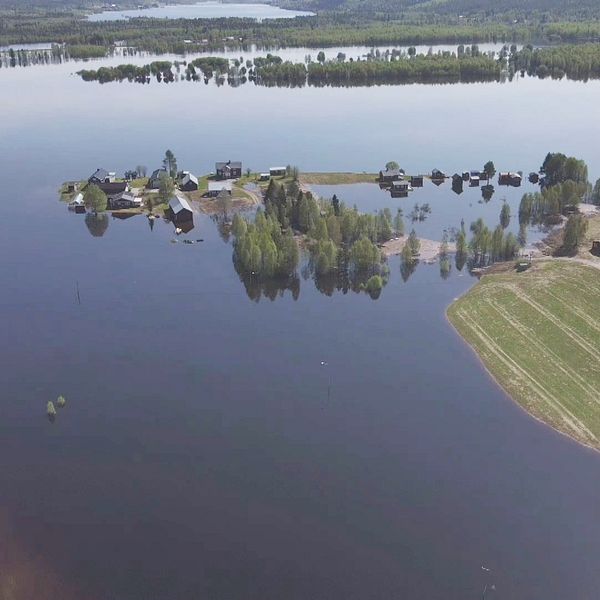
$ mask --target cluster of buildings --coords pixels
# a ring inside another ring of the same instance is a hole
[[[405,171],[400,168],[386,169],[379,172],[379,182],[380,188],[385,189],[395,198],[404,198],[416,187],[423,187],[424,175],[406,176]],[[452,175],[452,189],[458,194],[462,193],[464,185],[468,183],[469,187],[481,187],[483,195],[493,194],[494,188],[491,184],[489,175],[485,171],[474,170]],[[498,185],[520,187],[522,180],[522,174],[515,172],[500,172],[498,178]],[[429,177],[433,184],[437,186],[442,185],[449,177],[443,172],[438,169],[433,169]]]

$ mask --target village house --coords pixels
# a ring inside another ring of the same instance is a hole
[[[445,173],[444,173],[438,169],[433,169],[431,175],[431,179],[434,180],[444,180],[447,178],[446,177]]]
[[[229,161],[225,162],[216,162],[215,167],[216,177],[219,179],[233,179],[238,178],[242,176],[242,162],[238,161]]]
[[[397,181],[392,181],[390,188],[391,197],[395,198],[402,197],[407,197],[409,191],[412,191],[412,187],[410,186],[408,181],[404,180]]]
[[[188,171],[183,171],[180,178],[179,186],[182,191],[198,191],[199,185],[198,178],[194,175]]]
[[[147,187],[150,189],[159,189],[160,185],[160,181],[162,177],[168,176],[166,169],[162,168],[153,171],[148,181]]]
[[[514,172],[500,172],[498,181],[499,185],[518,187],[521,185],[522,178],[521,174]]]
[[[411,176],[410,181],[410,183],[413,188],[416,187],[423,187],[423,182],[424,180],[422,175],[418,175],[414,176]]]
[[[140,207],[142,201],[140,197],[134,195],[128,191],[124,191],[110,198],[108,203],[111,210],[127,209]]]
[[[258,180],[261,181],[269,181],[271,177],[270,173],[260,173],[258,177]]]
[[[452,191],[453,191],[458,195],[462,194],[463,192],[464,179],[462,175],[458,173],[455,173],[452,177]]]
[[[102,168],[98,168],[88,179],[88,183],[97,185],[107,183],[111,183],[115,181],[115,173],[110,173]]]
[[[403,169],[387,169],[384,171],[379,171],[379,182],[386,184],[403,179],[405,172]]]
[[[208,190],[206,194],[207,197],[214,198],[218,196],[222,192],[229,193],[227,194],[231,195],[233,190],[233,186],[231,181],[208,181]]]
[[[181,196],[174,196],[169,202],[168,215],[172,222],[178,224],[193,220],[193,211],[187,200]]]
[[[124,192],[129,191],[129,187],[128,183],[124,181],[116,182],[112,182],[100,183],[96,184],[106,195],[109,199],[119,194]]]
[[[270,176],[272,177],[285,176],[287,172],[287,171],[286,167],[270,167],[269,172]]]

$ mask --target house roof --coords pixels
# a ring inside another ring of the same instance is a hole
[[[184,185],[191,181],[197,185],[198,185],[198,178],[191,173],[186,171],[185,171],[181,180],[181,185]]]
[[[69,203],[71,205],[82,205],[83,203],[83,195],[82,193],[78,193]]]
[[[112,201],[117,201],[124,200],[132,202],[137,204],[141,204],[141,198],[127,191],[124,191],[112,197]]]
[[[167,172],[166,169],[162,168],[160,168],[155,170],[154,170],[150,178],[151,180],[160,178],[162,174],[165,174],[166,176]]]
[[[269,171],[286,171],[286,167],[282,166],[276,166],[274,167],[270,167]]]
[[[95,178],[101,181],[102,181],[108,177],[109,177],[109,172],[102,168],[98,168],[90,178],[90,179]]]
[[[404,175],[405,171],[403,169],[397,168],[399,169],[387,169],[383,171],[382,172],[384,176],[389,177],[399,177]]]
[[[242,162],[240,161],[227,161],[225,162],[216,162],[216,170],[221,170],[228,166],[228,167],[232,168],[241,169],[242,167]]]
[[[169,202],[169,206],[171,210],[174,214],[179,214],[182,210],[186,210],[192,212],[193,212],[191,206],[185,198],[181,196],[174,196]]]
[[[211,192],[215,191],[219,192],[225,190],[231,192],[233,187],[232,181],[208,181],[208,191]]]
[[[123,192],[128,189],[128,183],[124,181],[122,182],[114,182],[106,183],[102,182],[97,185],[107,196],[114,196]]]

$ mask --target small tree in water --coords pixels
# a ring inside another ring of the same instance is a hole
[[[501,209],[500,216],[500,224],[504,230],[506,229],[510,223],[511,214],[510,211],[510,207],[505,200]]]
[[[85,207],[95,213],[97,213],[105,211],[107,207],[107,196],[99,187],[93,184],[89,184],[86,188],[83,199]]]

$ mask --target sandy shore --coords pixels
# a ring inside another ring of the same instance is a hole
[[[425,261],[434,260],[438,257],[440,252],[441,242],[420,238],[419,239],[421,245],[419,259]],[[390,240],[384,244],[383,243],[382,250],[386,256],[391,256],[400,254],[409,236],[404,236],[398,239]],[[448,252],[456,252],[456,247],[454,243],[448,243]]]

